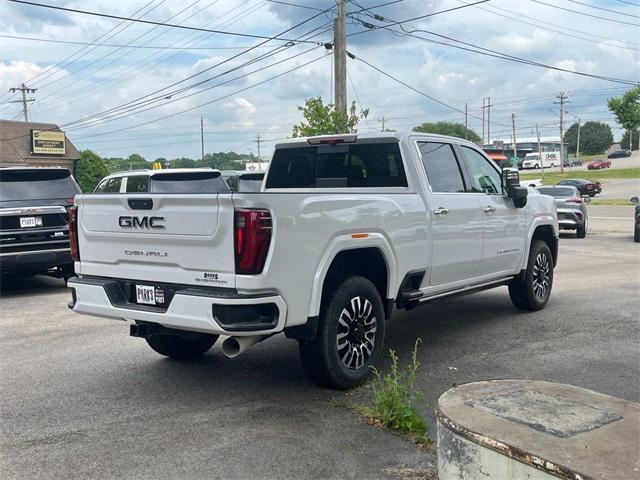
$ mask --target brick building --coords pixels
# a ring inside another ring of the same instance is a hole
[[[79,158],[79,152],[57,125],[48,123],[31,122],[27,123],[19,121],[0,120],[0,166],[58,166],[67,168],[73,172],[73,161]]]

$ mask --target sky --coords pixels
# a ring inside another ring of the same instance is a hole
[[[297,108],[307,98],[321,96],[326,103],[333,103],[333,56],[323,45],[332,41],[332,20],[336,13],[334,0],[109,0],[40,0],[50,5],[151,21],[242,34],[234,35],[159,26],[0,1],[0,119],[22,120],[22,105],[8,89],[23,84],[36,90],[29,105],[30,121],[58,123],[78,149],[89,148],[108,158],[138,153],[149,159],[200,156],[200,121],[202,117],[206,152],[258,153],[256,135],[261,135],[261,156],[268,158],[276,143],[291,135],[292,126],[304,119]],[[536,123],[543,137],[559,136],[559,107],[556,94],[566,91],[565,129],[578,119],[609,123],[617,140],[623,133],[606,107],[606,98],[620,95],[632,86],[618,81],[640,81],[640,0],[493,0],[464,8],[474,0],[399,0],[382,7],[391,0],[350,0],[347,4],[347,50],[356,57],[348,59],[347,100],[369,110],[368,118],[357,126],[359,132],[380,131],[383,117],[385,128],[408,130],[423,122],[449,121],[464,123],[464,109],[467,104],[469,126],[482,136],[482,98],[491,97],[491,140],[511,138],[514,113],[517,138],[534,137]],[[605,80],[536,66],[532,62],[609,78]],[[504,55],[529,62],[524,63],[498,58]],[[382,28],[369,29],[362,22]]]

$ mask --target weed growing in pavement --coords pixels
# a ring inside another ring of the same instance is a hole
[[[415,343],[410,364],[403,370],[399,368],[398,357],[395,351],[390,350],[391,366],[389,372],[384,375],[374,368],[375,377],[373,381],[374,399],[373,407],[364,407],[363,413],[377,421],[383,426],[390,429],[407,433],[414,437],[419,443],[427,444],[431,442],[428,436],[426,419],[421,415],[418,406],[424,402],[424,395],[416,388],[416,380],[420,364],[417,358],[417,349],[421,340],[418,338]]]

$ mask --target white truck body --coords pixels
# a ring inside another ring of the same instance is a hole
[[[263,336],[284,331],[295,339],[313,336],[322,308],[328,274],[340,259],[351,258],[354,268],[376,267],[370,274],[390,315],[392,305],[407,307],[451,294],[507,284],[527,269],[532,238],[546,238],[556,262],[558,227],[553,200],[530,189],[526,207],[519,208],[502,192],[434,192],[425,172],[421,150],[426,145],[444,145],[459,157],[477,152],[499,178],[500,170],[477,147],[463,140],[427,134],[393,133],[359,135],[352,145],[398,144],[407,186],[357,187],[270,188],[269,175],[276,175],[272,161],[261,192],[226,194],[93,194],[76,196],[78,210],[77,237],[80,259],[74,266],[78,277],[68,282],[75,292],[71,307],[75,312],[117,319],[158,324],[166,328],[237,337]],[[234,261],[234,212],[253,209],[269,211],[271,236],[264,267],[257,274],[239,274]],[[228,327],[214,311],[219,306],[276,305],[275,318],[264,324]],[[174,296],[166,307],[146,306],[127,296],[134,285],[157,285]],[[307,139],[295,139],[276,147],[276,156],[280,150],[303,148],[333,148],[309,145]],[[134,202],[139,200],[147,203],[142,210]],[[147,228],[155,220],[157,228]]]
[[[522,163],[522,169],[535,169],[546,168],[559,167],[561,163],[560,151],[554,151],[552,152],[537,152],[527,153]]]

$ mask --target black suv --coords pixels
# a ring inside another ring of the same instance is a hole
[[[0,271],[2,275],[10,273],[52,273],[65,279],[73,275],[73,264],[71,258],[67,214],[67,208],[73,205],[74,196],[81,191],[68,169],[59,168],[43,168],[9,167],[0,169]]]

